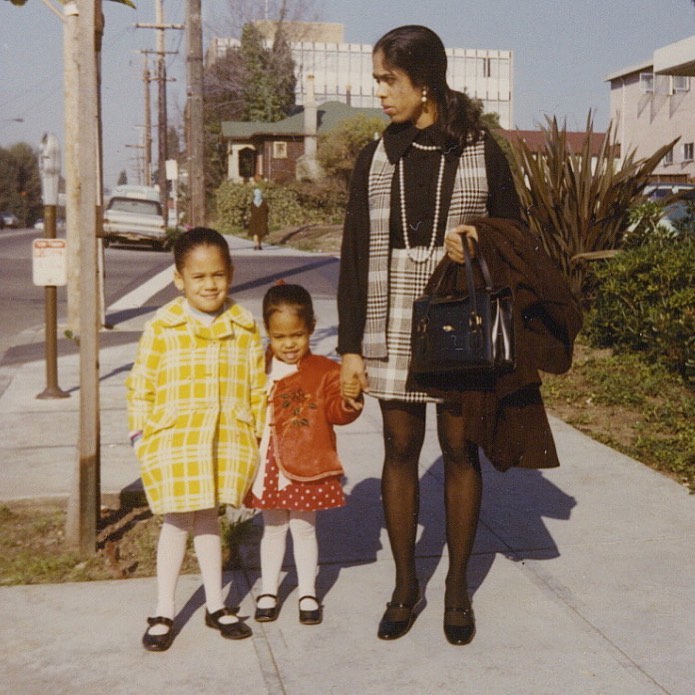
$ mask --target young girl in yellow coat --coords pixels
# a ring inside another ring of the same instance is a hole
[[[161,308],[145,328],[132,371],[127,380],[129,430],[141,468],[141,475],[151,512],[165,516],[157,548],[158,605],[143,638],[143,646],[150,651],[166,651],[173,641],[174,596],[189,533],[192,533],[205,591],[205,624],[220,631],[222,636],[237,640],[251,635],[251,630],[223,605],[221,549],[218,508],[221,503],[239,507],[253,479],[258,463],[258,441],[262,433],[265,408],[265,374],[263,349],[259,329],[250,312],[227,298],[234,271],[226,240],[215,230],[199,227],[179,236],[174,246],[175,285],[184,295]]]

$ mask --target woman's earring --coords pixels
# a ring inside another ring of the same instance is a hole
[[[427,89],[423,87],[422,92],[421,101],[424,105],[427,101]]]

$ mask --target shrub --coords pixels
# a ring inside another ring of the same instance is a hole
[[[637,351],[679,373],[690,382],[695,376],[695,238],[691,235],[685,235],[676,240],[657,237],[641,246],[624,251],[595,270],[597,292],[593,306],[587,317],[586,330],[592,344],[601,347],[611,347],[619,351]]]
[[[253,188],[260,187],[269,206],[269,226],[271,230],[286,226],[306,224],[324,219],[321,211],[303,204],[297,190],[293,186],[285,186],[264,182],[257,184],[225,182],[217,189],[216,196],[217,229],[224,234],[237,233],[244,229],[248,220],[249,209],[253,198]]]
[[[555,118],[548,118],[547,126],[543,130],[544,142],[539,152],[521,139],[512,144],[512,171],[526,221],[531,229],[541,240],[546,251],[562,270],[576,295],[582,292],[587,266],[582,260],[598,252],[610,251],[620,247],[623,233],[628,225],[628,211],[634,202],[640,198],[652,172],[675,141],[661,147],[646,159],[636,159],[636,150],[626,152],[619,163],[616,157],[618,145],[610,124],[596,153],[592,150],[593,124],[590,113],[587,119],[586,136],[579,151],[572,151],[566,128],[560,126]]]

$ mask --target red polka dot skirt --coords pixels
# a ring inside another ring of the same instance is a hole
[[[278,490],[278,467],[270,445],[268,449],[268,457],[265,468],[264,485],[263,495],[260,499],[250,491],[247,495],[244,504],[247,508],[300,511],[314,511],[344,506],[345,499],[340,476],[333,476],[314,481],[303,482],[293,481],[282,490]]]

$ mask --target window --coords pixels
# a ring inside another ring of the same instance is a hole
[[[490,58],[484,57],[486,58],[478,58],[478,65],[479,67],[478,72],[478,77],[490,78],[492,74],[491,62]]]
[[[287,159],[287,143],[283,141],[274,141],[273,144],[273,158],[278,159]]]
[[[641,93],[654,93],[654,77],[653,73],[640,73],[640,89]]]
[[[668,166],[673,164],[673,149],[671,149],[665,154],[663,158],[662,163],[664,166]]]
[[[683,161],[692,161],[694,158],[695,150],[695,146],[693,142],[685,143],[684,142],[683,146]]]
[[[681,75],[671,76],[672,84],[672,93],[683,93],[689,91],[689,80],[688,76]]]

